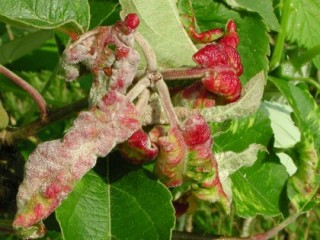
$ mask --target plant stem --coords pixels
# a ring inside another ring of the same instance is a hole
[[[46,117],[47,113],[46,107],[46,103],[44,99],[40,93],[33,87],[17,75],[2,65],[0,63],[0,73],[4,74],[7,77],[12,81],[15,83],[24,90],[30,94],[30,95],[34,100],[40,109],[42,116],[43,121]]]
[[[142,93],[139,96],[139,98],[136,105],[136,108],[137,110],[140,117],[144,112],[146,106],[147,106],[150,96],[150,90],[148,89],[144,89]]]
[[[68,117],[80,111],[88,106],[88,98],[84,98],[70,105],[66,106],[48,114],[45,120],[39,119],[27,125],[16,130],[4,130],[0,132],[0,145],[2,144],[13,145],[17,140],[25,139],[31,136],[35,135],[47,125],[54,122]]]
[[[292,81],[297,81],[304,82],[308,83],[317,89],[318,92],[320,92],[320,84],[318,82],[311,78],[289,78],[291,79],[287,78],[282,78],[283,80]],[[275,77],[269,76],[267,77],[270,79],[280,79]]]
[[[207,70],[206,68],[198,67],[194,67],[190,68],[180,68],[166,69],[160,72],[163,76],[164,80],[179,80],[184,79],[182,80],[189,79],[199,79],[205,76],[205,74]]]
[[[290,4],[291,2],[291,0],[284,0],[283,7],[282,6],[283,11],[281,12],[283,12],[281,20],[281,30],[278,35],[277,38],[274,50],[269,64],[270,70],[272,70],[278,66],[281,60],[282,56],[282,52],[283,52],[286,35],[286,29],[288,24],[289,14],[291,10]]]
[[[296,56],[292,58],[291,57],[291,61],[293,65],[296,69],[300,69],[302,65],[310,61],[315,57],[319,55],[320,55],[320,45],[318,45],[314,47],[309,49],[300,55]]]
[[[166,113],[169,122],[172,127],[176,127],[179,128],[180,124],[171,101],[169,90],[165,82],[164,82],[162,74],[157,70],[157,65],[156,56],[152,48],[147,40],[138,32],[135,35],[135,39],[140,46],[143,50],[147,63],[147,73],[152,85],[154,85],[156,88],[159,95],[160,101]]]
[[[161,79],[156,81],[155,84],[157,91],[159,95],[162,106],[163,106],[168,118],[169,122],[172,127],[178,127],[179,129],[179,121],[172,104],[168,88],[161,75]]]
[[[145,59],[146,57],[147,67],[147,71],[155,71],[157,70],[157,66],[156,57],[154,52],[147,40],[138,32],[136,32],[135,35],[135,40],[139,45],[142,49],[144,53]]]
[[[296,220],[296,218],[302,214],[302,212],[298,212],[298,213],[292,215],[275,227],[264,233],[254,235],[247,237],[231,237],[215,236],[204,234],[199,234],[184,232],[173,231],[172,238],[172,240],[186,240],[190,239],[199,240],[265,240],[269,239],[273,237],[290,224]]]
[[[138,97],[139,94],[143,92],[146,88],[150,86],[150,79],[147,77],[143,77],[142,79],[138,81],[134,87],[130,89],[126,96],[131,102]]]
[[[273,237],[290,224],[296,220],[296,218],[302,214],[301,211],[290,216],[278,225],[275,227],[264,233],[259,234],[251,236],[249,239],[252,240],[265,240],[269,239]]]

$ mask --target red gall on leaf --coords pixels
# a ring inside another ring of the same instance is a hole
[[[194,83],[174,93],[173,92],[172,101],[174,105],[177,105],[187,107],[194,109],[199,109],[208,107],[212,107],[216,105],[216,97],[213,93],[208,91],[202,83],[201,81],[198,81]]]
[[[138,16],[137,15],[137,14],[132,13],[127,15],[124,21],[124,23],[127,28],[132,31],[136,30],[136,29],[139,25],[140,24],[140,20]]]
[[[140,129],[134,133],[127,141],[119,145],[118,148],[121,154],[125,159],[134,164],[140,164],[153,160],[158,154],[158,148],[152,143],[151,142],[149,136],[141,129]]]
[[[220,44],[227,45],[231,46],[236,49],[239,43],[239,37],[236,31],[237,29],[236,23],[232,19],[228,21],[226,25],[226,32],[223,37],[219,41]]]
[[[209,43],[223,36],[223,30],[219,28],[213,29],[199,33],[197,32],[196,28],[196,24],[195,15],[192,6],[192,4],[190,0],[179,0],[177,3],[181,20],[183,24],[183,26],[187,33],[189,34],[190,38],[196,42],[205,43]]]
[[[196,63],[205,68],[208,68],[206,75],[202,80],[205,87],[211,92],[224,97],[229,102],[233,102],[239,99],[241,92],[241,83],[238,77],[242,74],[243,70],[239,53],[237,52],[236,48],[239,43],[239,38],[236,29],[236,25],[233,20],[229,20],[226,27],[227,31],[223,37],[216,43],[208,44],[193,55],[193,59]]]

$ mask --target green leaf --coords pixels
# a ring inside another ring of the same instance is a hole
[[[30,32],[30,33],[26,35],[15,39],[7,43],[0,46],[0,64],[4,64],[12,62],[19,58],[36,49],[42,46],[46,40],[47,40],[53,37],[53,32],[49,31],[37,31],[33,32]]]
[[[257,159],[258,152],[262,150],[267,150],[264,146],[257,144],[251,144],[248,148],[241,152],[237,153],[230,151],[225,152],[221,153],[215,155],[219,168],[219,178],[225,192],[229,200],[232,200],[232,191],[231,187],[232,185],[230,175],[237,171],[239,169],[243,167],[247,167],[253,165]]]
[[[151,45],[156,55],[158,66],[163,68],[187,66],[194,66],[195,64],[192,60],[192,56],[197,50],[182,26],[179,19],[179,13],[178,13],[175,1],[169,0],[147,0],[149,1],[135,0],[129,1],[123,0],[119,0],[125,15],[132,12],[137,13],[140,18],[140,25],[138,30]]]
[[[69,32],[69,31],[81,33],[88,29],[90,16],[89,11],[89,6],[87,0],[60,0],[58,4],[56,0],[39,1],[35,0],[2,0],[0,8],[0,20],[9,24],[25,27],[40,29],[58,29],[65,32]]]
[[[293,175],[288,184],[288,195],[291,200],[294,204],[297,209],[302,211],[307,210],[308,206],[313,200],[318,191],[320,183],[320,174],[319,170],[320,166],[319,156],[320,158],[319,150],[319,146],[315,145],[314,139],[310,130],[303,132],[303,137],[301,142],[297,145],[295,149],[296,153],[295,160],[297,160],[299,164],[297,172]]]
[[[262,98],[265,84],[265,77],[264,72],[260,72],[250,79],[243,87],[241,97],[238,101],[229,104],[224,106],[217,106],[210,108],[205,108],[200,110],[200,112],[207,121],[220,122],[224,121],[228,119],[232,119],[244,117],[252,114],[257,111],[260,105],[260,102]]]
[[[267,113],[264,108],[261,107],[253,116],[249,116],[245,118],[233,120],[225,123],[212,124],[211,131],[213,132],[214,144],[214,152],[218,153],[223,152],[229,151],[236,152],[241,152],[247,149],[250,145],[254,143],[262,145],[267,146],[270,141],[272,137],[272,131]]]
[[[275,78],[270,78],[270,79],[284,95],[287,99],[293,110],[297,124],[302,134],[302,140],[294,149],[295,153],[293,157],[296,161],[298,166],[297,172],[292,176],[288,185],[288,196],[298,210],[304,210],[308,204],[312,203],[313,199],[319,188],[320,182],[320,172],[319,174],[320,163],[319,159],[320,153],[320,110],[316,103],[309,92],[298,87],[289,82]]]
[[[294,124],[291,118],[290,114],[292,110],[290,106],[278,103],[265,101],[263,104],[267,111],[271,122],[271,126],[273,130],[275,139],[274,147],[279,148],[289,148],[293,146],[300,141],[300,132],[298,128]]]
[[[114,159],[114,162],[107,166],[107,177],[106,182],[94,172],[89,172],[76,186],[74,190],[56,211],[56,215],[61,227],[63,235],[65,240],[97,239],[170,239],[171,235],[171,230],[174,225],[174,210],[171,204],[171,194],[164,185],[152,178],[146,170],[134,168],[128,171],[128,165],[118,159]]]
[[[291,9],[288,22],[287,29],[286,28],[287,33],[287,37],[290,41],[297,42],[299,46],[310,48],[315,46],[319,44],[320,32],[320,24],[319,26],[320,18],[319,14],[320,10],[320,2],[317,0],[292,0],[290,5]]]
[[[279,31],[280,30],[280,26],[276,16],[274,13],[273,7],[272,5],[272,1],[260,0],[261,1],[253,0],[225,0],[228,5],[232,7],[238,9],[236,8],[244,9],[248,11],[257,12],[263,19],[271,30]]]
[[[308,90],[304,90],[298,86],[296,86],[289,82],[284,80],[272,77],[268,77],[276,86],[282,93],[287,99],[293,111],[297,121],[297,125],[302,133],[310,129],[315,141],[316,146],[320,147],[320,110],[317,104],[311,95]]]
[[[118,5],[117,1],[89,1],[90,7],[90,13],[91,17],[90,24],[90,29],[94,28],[101,25],[101,23],[109,17],[116,9],[119,4]]]
[[[212,125],[212,132],[214,132],[214,150],[217,154],[217,159],[219,166],[219,177],[224,179],[224,175],[229,175],[234,173],[231,177],[232,183],[228,182],[222,183],[226,192],[232,185],[233,194],[233,198],[237,211],[238,215],[247,217],[262,214],[266,216],[273,216],[281,214],[279,203],[280,193],[281,193],[288,175],[285,168],[278,162],[278,158],[273,154],[269,155],[258,153],[258,151],[266,148],[272,140],[273,135],[270,120],[266,111],[262,106],[253,116],[242,119],[233,120],[228,123],[221,123]],[[225,159],[219,159],[227,153],[229,157]],[[240,167],[251,165],[256,162],[253,166],[245,168]],[[265,189],[273,189],[267,193]]]
[[[264,216],[276,216],[281,214],[281,196],[288,177],[285,167],[274,161],[278,161],[276,155],[272,154],[267,157],[268,159],[258,161],[251,167],[241,169],[232,175],[233,193],[233,198],[238,215],[244,217],[251,217],[260,214]]]
[[[225,5],[217,3],[214,1],[193,1],[193,5],[196,17],[197,23],[202,31],[218,27],[223,28],[229,19],[234,19],[238,27],[237,31],[239,35],[240,41],[238,48],[244,68],[244,71],[241,77],[241,81],[245,83],[255,75],[262,70],[268,70],[268,61],[267,56],[270,52],[269,45],[269,41],[266,27],[262,20],[254,13],[248,13],[240,12],[227,8]]]

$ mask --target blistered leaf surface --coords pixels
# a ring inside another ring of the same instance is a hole
[[[56,140],[42,143],[37,148],[30,156],[26,166],[26,174],[23,182],[20,186],[17,198],[18,203],[18,212],[13,224],[14,228],[27,228],[47,217],[73,189],[75,183],[89,170],[95,165],[97,157],[102,157],[107,155],[116,144],[124,141],[131,136],[131,134],[140,128],[138,117],[134,106],[126,100],[124,96],[115,93],[111,93],[103,98],[98,107],[93,108],[89,111],[80,113],[73,126],[68,132],[62,140]]]

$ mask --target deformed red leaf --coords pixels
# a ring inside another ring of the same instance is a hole
[[[150,133],[151,139],[159,148],[159,154],[156,160],[154,171],[161,181],[169,187],[175,187],[184,183],[189,185],[192,194],[198,198],[204,200],[211,202],[220,202],[228,213],[230,208],[230,203],[222,187],[218,173],[218,165],[212,151],[212,142],[210,129],[203,117],[199,114],[195,114],[185,120],[180,129],[173,127],[156,126]]]
[[[107,155],[116,144],[123,142],[128,139],[131,135],[141,127],[138,114],[133,104],[126,99],[125,96],[115,92],[111,92],[104,96],[97,106],[90,109],[89,111],[81,112],[75,121],[73,126],[62,139],[41,143],[30,156],[26,164],[26,169],[24,181],[20,186],[17,198],[18,204],[18,210],[13,225],[16,229],[23,228],[28,228],[50,215],[60,203],[72,190],[76,182],[95,165],[97,157],[103,157]]]

